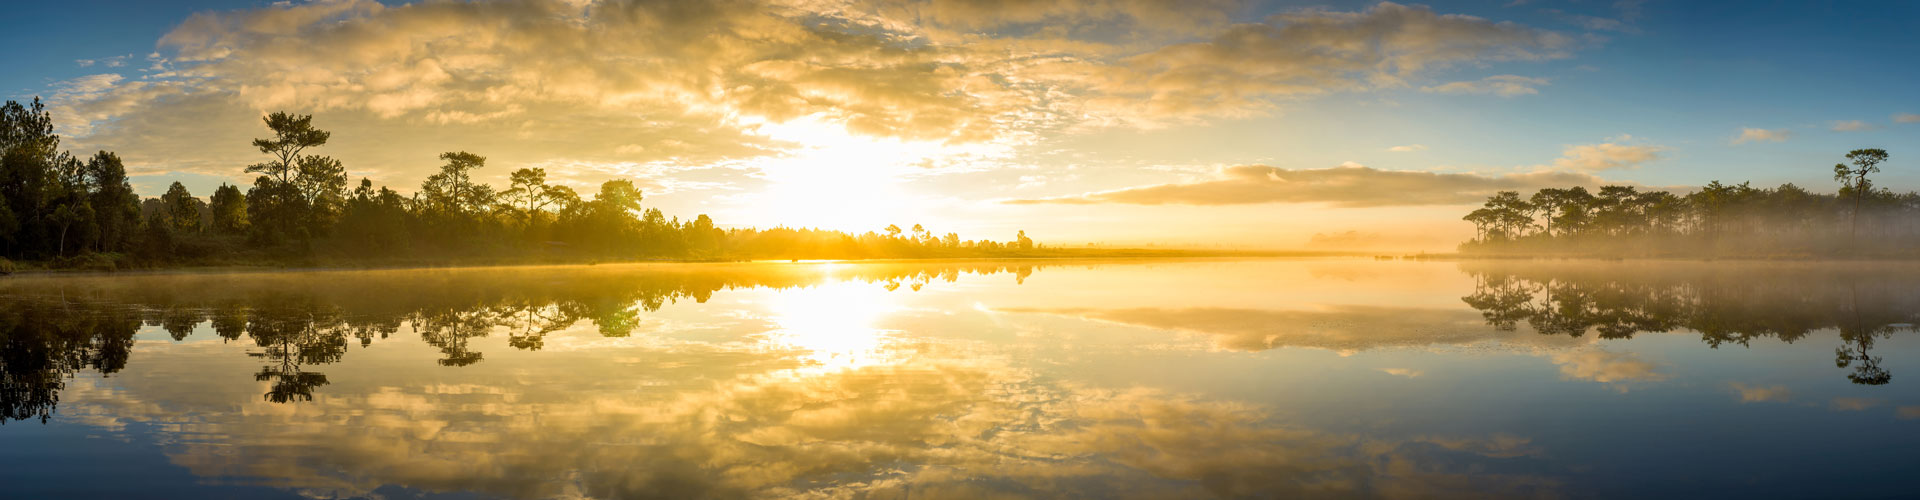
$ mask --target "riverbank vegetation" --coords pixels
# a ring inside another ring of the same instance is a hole
[[[1840,189],[1834,194],[1816,193],[1789,183],[1775,188],[1756,188],[1747,183],[1731,185],[1715,181],[1689,194],[1640,190],[1631,186],[1605,186],[1593,193],[1582,187],[1540,190],[1527,196],[1515,191],[1500,191],[1463,219],[1474,224],[1477,236],[1459,246],[1462,254],[1472,256],[1532,255],[1631,257],[1899,258],[1920,257],[1920,192],[1896,193],[1873,185],[1870,177],[1889,156],[1883,149],[1860,149],[1847,154],[1848,162],[1833,167]]]
[[[504,189],[474,180],[487,165],[485,156],[463,151],[440,154],[441,169],[408,195],[366,179],[350,180],[343,162],[317,153],[332,137],[308,116],[277,112],[264,117],[272,136],[252,141],[264,160],[243,169],[256,176],[251,186],[222,185],[204,199],[176,181],[160,197],[143,199],[134,192],[120,156],[104,150],[83,158],[61,150],[51,115],[37,99],[28,105],[10,101],[0,108],[0,274],[21,266],[99,270],[178,266],[287,265],[425,265],[455,263],[577,262],[640,260],[705,260],[1025,257],[1110,255],[1126,251],[1045,248],[1019,230],[1009,241],[964,240],[956,233],[939,234],[916,224],[856,234],[807,228],[722,228],[705,214],[683,219],[643,205],[644,195],[630,179],[607,179],[591,197],[550,182],[543,168],[523,168],[512,172]]]

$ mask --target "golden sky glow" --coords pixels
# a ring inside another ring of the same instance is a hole
[[[1115,242],[1300,247],[1315,233],[1344,234],[1361,246],[1444,249],[1471,231],[1454,213],[1493,190],[1611,183],[1684,188],[1715,179],[1818,184],[1824,178],[1817,168],[1845,144],[1910,142],[1914,115],[1877,100],[1881,87],[1796,101],[1790,109],[1705,109],[1716,101],[1686,98],[1707,91],[1733,102],[1776,102],[1735,84],[1765,80],[1729,69],[1703,76],[1669,68],[1677,60],[1773,56],[1683,42],[1686,8],[1626,2],[1598,5],[1336,3],[1332,6],[1250,1],[729,0],[725,1],[514,0],[384,3],[372,0],[321,0],[186,10],[159,39],[127,41],[141,53],[89,56],[21,95],[47,94],[71,146],[120,151],[146,195],[179,178],[202,195],[219,182],[247,183],[239,167],[257,160],[247,141],[264,133],[257,116],[277,109],[310,114],[335,136],[324,153],[343,159],[351,175],[409,191],[434,168],[440,151],[467,150],[490,158],[481,178],[498,184],[516,167],[544,167],[556,181],[587,192],[609,177],[635,178],[653,205],[682,218],[706,212],[726,226],[810,226],[862,231],[896,224],[1003,240],[1024,228],[1045,243]],[[1639,77],[1650,73],[1701,80],[1683,88]],[[1914,178],[1895,172],[1884,185],[1902,187]],[[1819,85],[1773,79],[1772,88]],[[1884,78],[1891,93],[1906,74]]]

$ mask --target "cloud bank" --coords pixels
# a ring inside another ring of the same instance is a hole
[[[389,5],[370,0],[334,0],[195,14],[163,37],[146,73],[69,82],[54,101],[64,132],[77,147],[124,150],[138,170],[230,175],[251,158],[246,142],[259,133],[258,115],[274,109],[316,114],[326,127],[354,131],[330,147],[358,174],[416,178],[431,170],[436,151],[486,145],[492,158],[508,167],[548,160],[634,165],[663,161],[686,166],[777,155],[791,146],[762,134],[758,125],[807,118],[865,136],[949,144],[1026,144],[1036,135],[1088,127],[1147,127],[1269,113],[1285,100],[1331,93],[1414,87],[1449,67],[1566,58],[1580,45],[1572,35],[1386,1],[1358,11],[1296,10],[1249,22],[1235,19],[1240,2],[1143,0],[1009,2],[960,0],[727,0],[711,2],[608,0],[510,0]],[[1504,96],[1541,81],[1501,75],[1482,81]]]
[[[1063,197],[1009,200],[1009,204],[1089,204],[1112,203],[1147,205],[1237,205],[1267,203],[1325,203],[1339,207],[1365,207],[1476,204],[1495,192],[1506,190],[1525,190],[1573,185],[1599,185],[1605,181],[1586,173],[1549,171],[1496,175],[1389,170],[1360,166],[1346,166],[1317,169],[1289,169],[1260,165],[1225,167],[1215,179],[1195,182],[1163,184],[1089,193]]]

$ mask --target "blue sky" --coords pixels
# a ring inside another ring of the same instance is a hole
[[[606,177],[636,178],[668,213],[710,212],[723,222],[862,228],[895,216],[990,233],[1024,227],[1071,241],[1164,241],[1289,246],[1316,232],[1357,229],[1440,243],[1465,230],[1451,213],[1480,190],[1570,180],[1684,189],[1716,180],[1831,188],[1829,169],[1849,149],[1878,146],[1894,153],[1879,185],[1920,190],[1920,43],[1909,29],[1920,19],[1920,2],[1435,2],[1419,4],[1124,0],[1048,1],[1001,8],[965,0],[743,0],[735,10],[693,4],[523,0],[423,5],[344,1],[67,2],[9,7],[15,25],[0,40],[21,48],[0,80],[9,99],[49,96],[71,147],[112,149],[127,157],[141,191],[154,194],[176,179],[202,194],[221,182],[246,183],[247,138],[265,133],[251,117],[277,108],[312,114],[338,137],[329,148],[356,175],[406,190],[433,170],[440,150],[469,149],[492,157],[492,176],[535,165],[588,192]],[[1414,205],[1338,197],[1334,191],[1232,184],[1249,198],[1169,203],[1106,194],[1156,186],[1199,187],[1230,181],[1240,165],[1272,166],[1292,184],[1330,182],[1336,167],[1437,174],[1408,190],[1453,189]]]

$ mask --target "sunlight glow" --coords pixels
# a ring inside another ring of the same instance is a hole
[[[888,347],[894,333],[875,327],[879,319],[898,309],[893,295],[883,288],[872,284],[855,281],[842,281],[815,287],[781,292],[772,302],[773,320],[779,328],[767,334],[767,343],[772,347],[806,351],[804,358],[811,365],[802,371],[824,373],[885,363],[895,358]]]
[[[870,137],[850,132],[843,125],[815,115],[779,123],[748,121],[759,134],[774,140],[795,144],[784,154],[755,162],[763,178],[771,182],[766,191],[752,198],[754,207],[745,215],[756,224],[822,228],[860,232],[880,229],[890,224],[938,223],[924,196],[910,193],[904,182],[921,171],[957,156],[978,154],[976,146],[953,146],[939,142]]]

